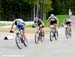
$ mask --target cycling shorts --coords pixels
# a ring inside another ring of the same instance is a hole
[[[66,26],[67,25],[71,26],[71,22],[66,22]]]
[[[51,25],[57,24],[57,20],[53,21],[51,21],[50,24]]]
[[[24,31],[25,29],[26,28],[22,25],[17,25],[16,28],[17,28]]]

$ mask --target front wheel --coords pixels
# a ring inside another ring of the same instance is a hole
[[[25,43],[24,39],[18,35],[17,35],[15,39],[17,47],[20,49],[24,48],[23,47],[23,46],[27,47],[27,45]]]
[[[65,29],[65,35],[67,39],[72,36],[71,31],[67,29]]]
[[[55,40],[59,39],[58,38],[58,32],[57,30],[54,34],[55,36]]]
[[[35,34],[35,43],[37,44],[39,40],[40,36],[39,38],[39,33],[37,31]]]
[[[23,43],[21,41],[20,37],[18,36],[17,35],[15,39],[17,47],[20,49],[24,48],[23,47]]]
[[[53,32],[50,32],[50,40],[52,43],[53,39]]]
[[[66,27],[65,31],[65,35],[67,39],[69,38],[68,29]]]

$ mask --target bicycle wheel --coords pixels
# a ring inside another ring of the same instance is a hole
[[[17,47],[20,49],[24,48],[23,47],[23,44],[20,37],[17,35],[15,39]]]
[[[71,31],[69,31],[69,36],[72,37]]]
[[[43,42],[45,38],[44,36],[41,36],[41,42]]]
[[[53,32],[51,30],[50,35],[50,41],[53,41]]]
[[[42,42],[43,42],[45,37],[43,36],[45,36],[44,31],[43,33],[39,33],[39,37],[41,41]]]
[[[27,46],[24,39],[22,37],[20,38],[22,43],[23,43],[26,48]]]
[[[67,27],[65,30],[65,35],[68,40],[69,36],[69,35]]]
[[[58,38],[58,32],[57,30],[54,34],[55,40],[59,39]]]
[[[35,43],[37,44],[39,40],[40,39],[39,34],[37,31],[35,34]]]

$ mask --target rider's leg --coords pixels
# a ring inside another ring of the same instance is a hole
[[[71,22],[70,24],[70,31],[72,31]]]
[[[44,28],[41,28],[42,36],[44,36]]]
[[[26,33],[23,29],[22,33],[25,40],[26,40]]]
[[[71,25],[70,27],[70,31],[72,31]]]
[[[24,42],[25,47],[27,47],[28,41],[27,43],[26,34],[25,30],[22,30],[22,32],[24,40],[25,44]]]
[[[28,40],[26,38],[26,32],[24,26],[21,27],[23,38],[26,40],[24,41]]]
[[[57,24],[54,24],[55,29],[57,32]]]
[[[44,35],[44,30],[43,25],[40,25],[40,30],[42,34],[43,37]]]

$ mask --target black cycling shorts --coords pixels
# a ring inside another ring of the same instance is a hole
[[[71,22],[66,22],[66,26],[67,25],[71,26]]]
[[[53,21],[51,21],[50,24],[51,25],[57,24],[57,20]]]

